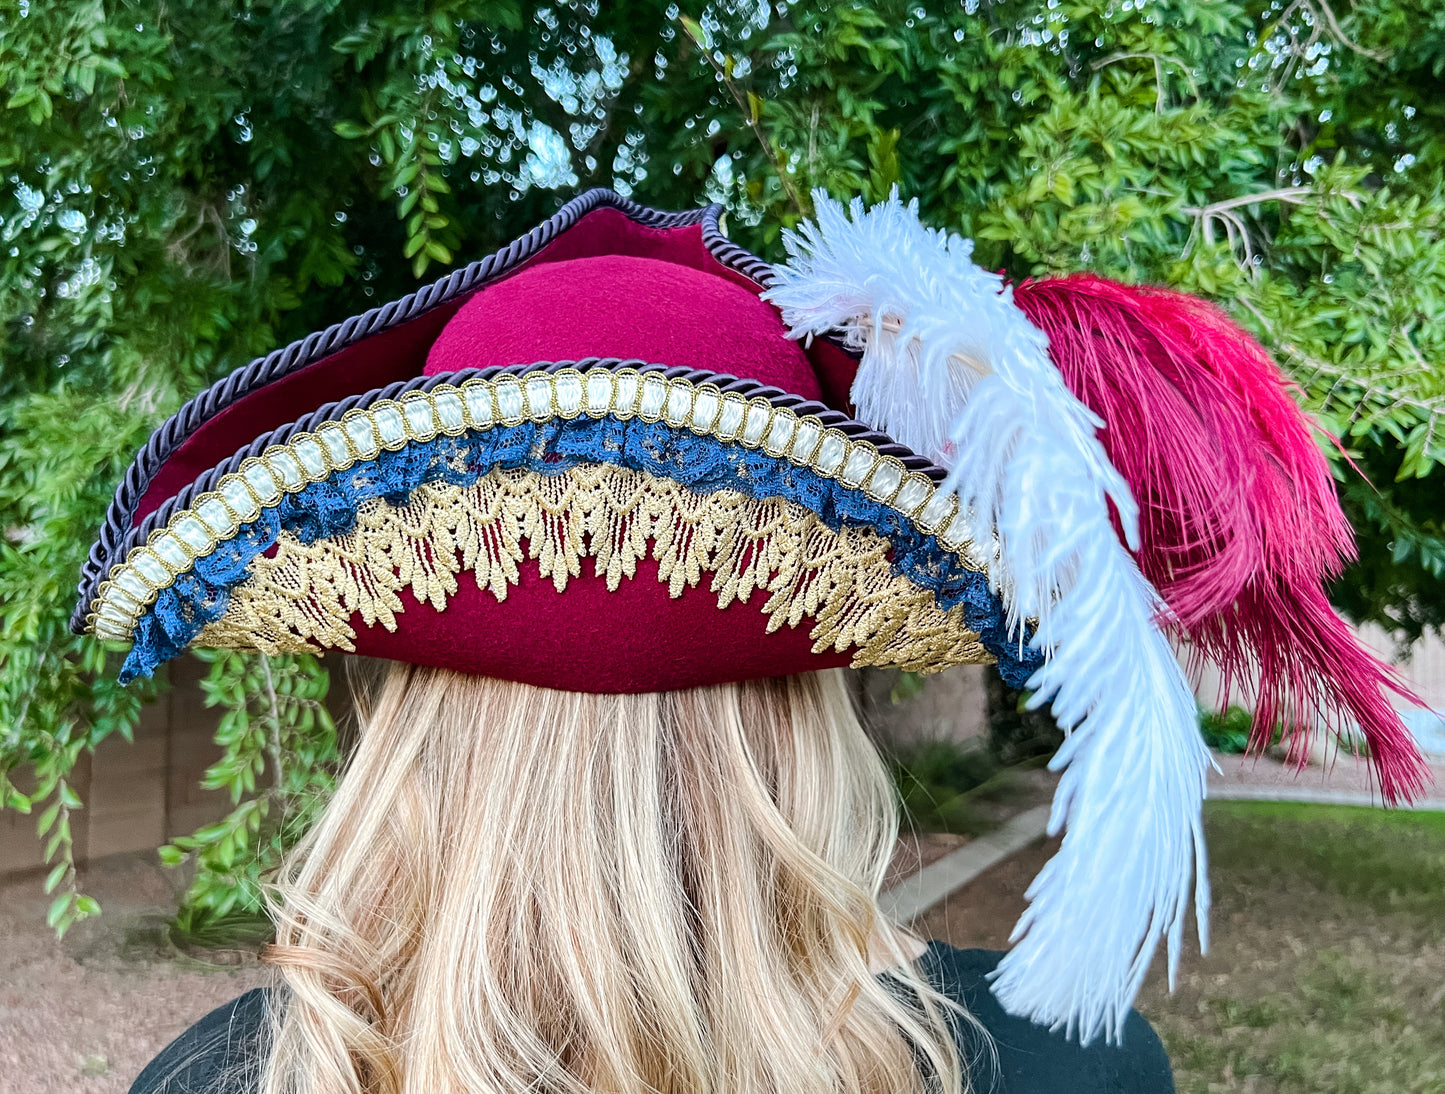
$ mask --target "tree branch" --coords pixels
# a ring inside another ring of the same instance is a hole
[[[677,20],[684,32],[706,59],[731,94],[777,175],[787,197],[799,215],[805,215],[805,209],[775,150],[760,126],[759,112],[754,110],[749,97],[744,95],[725,68],[720,64],[694,30],[685,17],[679,16]]]
[[[1162,112],[1164,108],[1165,90],[1163,84],[1163,65],[1167,63],[1178,68],[1189,85],[1193,96],[1197,101],[1201,96],[1201,91],[1187,64],[1179,59],[1169,55],[1146,51],[1134,52],[1125,52],[1121,51],[1096,61],[1090,65],[1091,70],[1098,71],[1109,65],[1120,61],[1132,59],[1150,59],[1154,62],[1156,77],[1156,112]]]
[[[1311,5],[1325,21],[1331,34],[1346,47],[1366,58],[1379,62],[1387,60],[1391,55],[1388,51],[1370,50],[1353,41],[1344,31],[1327,0],[1311,0]]]
[[[267,751],[271,759],[273,770],[273,792],[279,795],[283,790],[283,756],[280,737],[280,720],[279,703],[276,692],[269,657],[264,653],[259,656],[264,675],[267,696],[270,709]]]
[[[1314,192],[1311,188],[1299,186],[1276,189],[1224,199],[1202,206],[1183,206],[1180,211],[1196,219],[1199,230],[1207,243],[1214,243],[1214,225],[1216,221],[1223,226],[1232,251],[1241,245],[1245,256],[1240,268],[1252,271],[1255,249],[1247,224],[1236,210],[1269,201],[1278,201],[1285,204],[1302,205]],[[1358,209],[1361,203],[1359,194],[1344,190],[1341,195],[1353,206]],[[1191,245],[1186,243],[1185,254],[1189,251]]]
[[[1275,200],[1293,204],[1303,204],[1306,197],[1313,192],[1308,187],[1288,187],[1229,198],[1200,207],[1186,206],[1181,210],[1193,216],[1211,217],[1229,210]],[[1352,199],[1352,203],[1358,204],[1357,199]]]

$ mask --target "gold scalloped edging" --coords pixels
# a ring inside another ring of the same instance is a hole
[[[247,460],[150,535],[145,545],[134,547],[98,589],[86,624],[101,639],[129,642],[140,617],[162,589],[269,506],[334,472],[413,442],[505,425],[589,416],[658,421],[786,458],[894,508],[980,571],[985,565],[970,545],[955,494],[939,490],[926,474],[908,471],[899,459],[879,454],[876,446],[824,425],[819,418],[772,405],[767,399],[722,392],[715,384],[665,378],[659,373],[597,367],[584,372],[572,368],[469,380],[459,386],[445,384],[353,410]]]
[[[197,645],[257,649],[267,653],[356,648],[352,615],[395,632],[403,588],[441,612],[458,589],[457,573],[469,569],[479,585],[504,602],[525,557],[538,560],[542,577],[562,593],[589,556],[610,590],[636,575],[637,562],[651,556],[674,599],[708,575],[720,609],[762,591],[768,632],[811,618],[814,653],[856,647],[853,666],[894,666],[922,672],[993,660],[965,623],[962,607],[941,611],[931,592],[890,571],[887,539],[868,528],[834,530],[801,504],[781,498],[754,499],[732,489],[700,494],[667,479],[609,465],[584,464],[553,476],[520,469],[494,470],[471,485],[424,484],[400,508],[374,498],[362,504],[353,531],[307,544],[283,530],[274,555],[256,558],[247,577],[233,589],[226,614],[201,632]]]

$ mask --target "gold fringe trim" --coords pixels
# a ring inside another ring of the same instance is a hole
[[[196,645],[259,649],[267,653],[356,648],[351,616],[395,632],[404,587],[440,612],[458,588],[456,574],[469,569],[479,585],[504,602],[525,558],[534,559],[559,593],[581,572],[582,559],[590,557],[611,592],[635,575],[638,561],[651,556],[674,599],[708,575],[720,609],[763,593],[768,632],[812,618],[814,651],[856,649],[853,666],[890,666],[930,673],[953,665],[993,661],[958,609],[940,611],[931,593],[890,572],[887,541],[871,530],[847,528],[835,533],[807,508],[782,498],[754,499],[731,489],[698,495],[670,480],[607,465],[582,465],[555,476],[520,470],[494,470],[470,486],[425,484],[400,508],[376,498],[362,505],[354,531],[308,545],[284,531],[273,556],[255,559],[249,576],[233,590],[226,615],[203,630]]]
[[[657,421],[789,460],[888,505],[980,572],[992,554],[992,546],[969,543],[967,514],[959,512],[956,494],[938,488],[924,472],[909,471],[901,461],[811,415],[800,415],[759,395],[748,399],[710,384],[600,365],[583,372],[573,368],[469,380],[458,386],[446,384],[354,409],[247,460],[180,511],[117,564],[97,590],[87,624],[102,639],[130,642],[138,621],[162,590],[269,506],[357,462],[419,442],[497,426],[590,416]]]

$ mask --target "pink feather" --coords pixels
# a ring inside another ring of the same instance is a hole
[[[1352,533],[1338,503],[1328,465],[1315,443],[1315,428],[1291,396],[1289,382],[1263,348],[1216,307],[1197,298],[1162,288],[1128,286],[1087,274],[1023,282],[1014,288],[1015,303],[1049,336],[1051,356],[1075,395],[1105,420],[1102,443],[1140,502],[1140,567],[1162,595],[1172,617],[1168,622],[1198,655],[1220,665],[1228,690],[1245,682],[1258,682],[1252,745],[1266,746],[1276,724],[1283,726],[1288,753],[1302,765],[1317,718],[1336,732],[1356,723],[1363,732],[1384,798],[1391,803],[1420,796],[1429,781],[1428,768],[1385,693],[1419,702],[1393,669],[1364,649],[1324,596],[1323,585],[1355,553]]]

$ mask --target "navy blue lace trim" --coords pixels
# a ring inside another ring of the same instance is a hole
[[[1041,662],[1040,654],[1008,636],[1001,605],[988,588],[987,580],[896,511],[857,490],[784,459],[659,423],[610,418],[530,423],[411,443],[396,452],[384,452],[281,499],[165,588],[139,621],[120,681],[151,675],[159,665],[179,655],[207,624],[224,616],[232,589],[245,579],[251,562],[276,543],[283,528],[307,543],[352,531],[360,504],[377,496],[398,507],[406,504],[417,486],[435,481],[467,486],[494,468],[524,468],[542,474],[559,474],[580,463],[604,463],[671,479],[701,494],[728,488],[755,498],[780,497],[795,501],[818,515],[831,528],[866,526],[886,538],[893,547],[892,569],[932,592],[944,611],[963,604],[965,619],[998,661],[1000,673],[1011,686],[1021,687]]]

